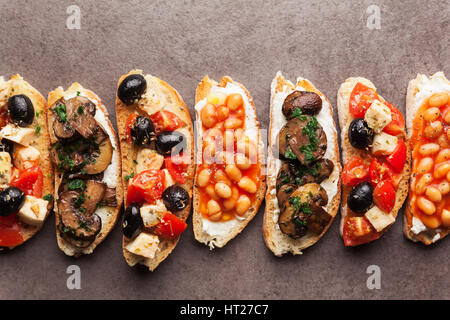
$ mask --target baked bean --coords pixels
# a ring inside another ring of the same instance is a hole
[[[226,101],[227,97],[227,95],[223,93],[219,92],[214,92],[216,93],[212,93],[208,94],[207,101],[209,103],[217,105],[224,105]]]
[[[426,227],[434,229],[439,227],[440,226],[440,222],[438,218],[435,216],[422,215],[421,218],[421,220]]]
[[[450,183],[450,171],[449,171],[446,176],[447,181],[449,181]]]
[[[206,186],[205,190],[209,197],[217,201],[221,200],[220,199],[217,195],[215,191],[215,189],[213,185],[209,185],[207,186]]]
[[[249,159],[250,159],[251,163],[256,163],[257,155],[257,149],[255,145],[252,141],[244,141],[247,139],[242,139],[237,142],[236,147],[237,153],[245,154]]]
[[[243,154],[237,152],[235,161],[237,167],[242,170],[246,170],[250,168],[251,164],[250,160]]]
[[[224,129],[224,122],[222,121],[220,122],[219,122],[213,127],[219,129],[221,132],[224,131],[225,127]]]
[[[226,104],[230,110],[234,110],[242,106],[243,106],[243,99],[240,93],[234,93],[232,94],[231,94],[227,97]]]
[[[212,127],[216,124],[217,120],[216,113],[214,105],[207,103],[202,109],[200,113],[200,117],[203,125],[208,128]]]
[[[223,182],[229,186],[231,186],[231,182],[224,171],[219,169],[218,171],[217,169],[214,175],[214,178],[216,182],[222,181]]]
[[[444,117],[444,121],[448,124],[450,124],[450,111],[447,111]]]
[[[214,143],[215,145],[216,141],[218,141],[222,140],[222,131],[217,128],[210,128],[212,129],[208,129],[205,133],[204,141],[210,143]]]
[[[211,164],[215,162],[216,146],[215,144],[210,144],[206,146],[203,153],[203,157],[205,161],[205,163],[210,164]]]
[[[420,154],[424,155],[425,156],[434,154],[438,152],[440,148],[438,144],[434,143],[428,143],[420,146],[419,150]]]
[[[222,212],[220,211],[217,213],[209,216],[209,219],[213,221],[217,221],[221,220],[222,216]]]
[[[450,163],[445,163],[437,165],[436,165],[434,170],[433,175],[436,179],[439,179],[447,175],[447,174],[450,170]]]
[[[197,182],[198,186],[202,187],[206,186],[209,182],[211,174],[212,173],[208,170],[210,169],[204,169],[200,171],[197,177]]]
[[[443,92],[445,93],[436,93],[434,94],[430,97],[428,102],[431,107],[440,107],[446,104],[448,100],[448,96],[447,93]]]
[[[428,215],[432,215],[436,212],[436,208],[434,204],[429,200],[424,197],[419,197],[417,200],[417,205],[421,211]]]
[[[442,222],[444,226],[449,227],[450,227],[450,211],[446,209],[445,208],[442,212],[441,217]]]
[[[242,177],[242,174],[238,167],[235,165],[230,164],[225,167],[225,171],[230,179],[233,180],[237,182],[239,182]]]
[[[225,150],[232,151],[234,150],[234,134],[232,130],[226,130],[224,136],[224,142]]]
[[[228,118],[229,114],[229,110],[226,106],[222,106],[217,109],[217,117],[219,121],[222,121]]]
[[[448,129],[447,128],[446,135],[448,140],[450,140],[450,130]],[[450,110],[449,113],[450,115]]]
[[[433,167],[433,159],[429,157],[428,157],[421,159],[417,167],[417,173],[419,174],[423,174],[431,171]]]
[[[207,206],[208,214],[209,216],[214,215],[220,212],[221,211],[220,204],[216,201],[212,199],[208,201]]]
[[[430,186],[426,188],[426,195],[431,201],[435,202],[439,202],[442,200],[442,196],[441,192],[437,188]]]
[[[241,127],[242,125],[242,120],[235,118],[230,118],[226,120],[225,119],[224,126],[227,129],[236,129]]]
[[[438,139],[438,144],[439,144],[441,148],[450,148],[450,144],[447,135],[448,134],[442,134]],[[450,131],[450,130],[447,130],[447,133]]]
[[[248,177],[244,177],[238,182],[238,186],[242,189],[250,193],[256,193],[257,189],[255,182],[254,182]]]
[[[423,115],[424,120],[429,121],[434,121],[438,119],[440,115],[440,111],[439,108],[433,107],[425,111]]]
[[[436,157],[435,161],[436,163],[440,163],[444,162],[448,160],[450,160],[450,149],[447,148],[440,151]]]
[[[415,186],[415,193],[419,195],[425,192],[425,188],[430,184],[433,179],[432,175],[428,173],[426,174],[424,174],[418,181]]]
[[[223,205],[224,209],[228,211],[233,209],[234,208],[239,197],[239,189],[233,186],[231,189],[232,191],[232,196],[227,199],[223,201]]]
[[[231,189],[228,185],[223,182],[220,182],[216,183],[214,188],[217,195],[222,198],[227,199],[230,197],[231,197],[232,193]]]
[[[241,128],[237,128],[239,129],[236,129],[234,133],[235,141],[241,140],[243,136],[244,138],[245,134],[245,131]]]
[[[439,185],[438,188],[440,191],[442,195],[446,195],[449,191],[450,193],[450,183],[446,181],[442,181]]]
[[[429,138],[430,139],[434,139],[441,135],[441,134],[443,131],[443,126],[441,122],[439,121],[434,121],[429,124],[429,125],[425,127],[424,132],[425,137]]]
[[[249,197],[245,195],[241,195],[237,201],[236,204],[236,212],[238,215],[242,215],[245,214],[250,207],[251,206],[251,202]]]

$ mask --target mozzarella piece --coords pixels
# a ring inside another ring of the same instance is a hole
[[[171,186],[175,184],[175,182],[170,173],[168,170],[169,169],[163,169],[163,171],[165,175],[165,181],[164,190]]]
[[[372,154],[377,155],[375,156],[387,155],[391,154],[394,150],[397,145],[398,139],[397,137],[382,132],[380,133],[375,135],[374,138],[372,148]]]
[[[13,156],[14,160],[14,166],[19,169],[22,170],[26,169],[32,166],[28,163],[38,160],[40,156],[40,152],[35,148],[31,146],[26,146],[16,145],[14,148]]]
[[[9,153],[7,152],[0,152],[0,185],[7,185],[10,183],[11,179],[12,166],[11,161],[11,157]]]
[[[156,151],[148,148],[144,148],[139,150],[136,161],[137,161],[136,169],[137,173],[152,169],[160,169],[162,166],[164,162],[164,157],[156,152]]]
[[[24,202],[18,212],[18,216],[20,220],[29,225],[38,226],[42,224],[46,216],[47,211],[48,201],[28,195],[25,198]]]
[[[158,236],[141,232],[136,238],[124,248],[131,253],[150,259],[154,258],[157,251],[158,250],[159,240]]]
[[[386,105],[378,100],[375,100],[366,112],[364,119],[370,128],[372,128],[376,133],[380,133],[392,120],[391,111]]]
[[[386,213],[381,210],[376,206],[374,206],[369,210],[367,211],[365,215],[375,229],[379,232],[386,228],[388,226],[395,222],[395,218],[389,213]]]
[[[25,146],[28,146],[32,140],[35,132],[35,130],[31,128],[23,128],[16,126],[12,124],[7,125],[1,129],[0,133],[0,137],[11,141]]]
[[[145,205],[140,208],[140,214],[142,218],[144,226],[148,228],[150,228],[156,225],[160,222],[160,218],[167,212],[167,210],[162,200],[157,200],[155,205]]]

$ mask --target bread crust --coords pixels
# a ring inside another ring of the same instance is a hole
[[[43,196],[47,194],[53,194],[53,182],[52,178],[53,170],[52,164],[50,160],[49,143],[49,137],[47,123],[47,104],[45,99],[39,91],[33,87],[18,74],[12,76],[9,81],[4,81],[2,77],[0,77],[0,104],[7,103],[8,98],[13,95],[24,94],[32,101],[34,107],[34,111],[38,113],[39,117],[35,115],[33,122],[30,127],[36,128],[38,124],[41,127],[39,136],[31,145],[40,151],[40,155],[39,166],[41,167],[43,175]],[[39,226],[23,225],[19,226],[23,238],[23,242],[16,246],[12,246],[8,247],[10,250],[21,245],[30,239],[41,229],[49,215],[53,207],[53,201],[49,201],[46,216],[43,223]]]
[[[432,82],[436,80],[446,82],[450,87],[450,81],[445,76],[443,72],[437,72],[429,78],[425,75],[418,73],[416,78],[411,80],[408,85],[406,97],[406,125],[408,138],[412,137],[413,129],[413,121],[417,114],[417,109],[421,107],[415,105],[415,100],[416,94],[420,91],[419,86],[421,82],[430,80]],[[404,211],[403,222],[403,232],[405,236],[413,242],[417,242],[419,241],[426,245],[429,245],[443,239],[449,234],[450,228],[447,228],[436,233],[422,232],[416,235],[411,231],[413,214],[412,213],[410,200],[409,202],[408,200]],[[437,241],[433,241],[435,234],[439,234],[439,238]]]
[[[165,109],[174,113],[187,124],[186,128],[189,132],[190,143],[188,143],[190,151],[190,163],[187,170],[187,179],[185,184],[181,185],[188,192],[191,200],[192,198],[192,187],[195,167],[194,164],[194,139],[192,122],[189,111],[180,95],[174,88],[164,81],[156,77],[149,75],[144,76],[152,82],[147,84],[148,88],[151,84],[154,89],[167,104],[164,105]],[[134,161],[136,159],[139,148],[134,145],[127,142],[126,133],[126,122],[129,116],[134,113],[148,117],[147,113],[136,105],[127,106],[118,98],[116,93],[116,115],[122,154],[122,176],[121,180],[123,185],[124,200],[127,196],[127,183],[124,177],[135,171],[136,165]],[[122,244],[123,254],[128,265],[133,266],[139,263],[145,265],[152,272],[173,250],[179,241],[179,237],[175,239],[166,239],[160,238],[159,249],[153,259],[141,257],[133,254],[126,250],[125,246],[131,241],[123,236]],[[186,221],[190,213],[191,203],[189,203],[184,210],[176,213]],[[132,70],[127,74],[122,76],[119,80],[117,86],[118,87],[124,78],[131,74],[143,74],[141,70]],[[156,105],[150,105],[149,108],[156,107]]]
[[[359,156],[364,158],[367,153],[365,150],[359,150],[351,146],[348,136],[348,129],[351,122],[354,118],[350,113],[348,106],[351,93],[355,85],[359,82],[375,90],[377,89],[370,80],[362,77],[352,77],[347,79],[341,85],[338,91],[337,99],[337,103],[341,133],[341,143],[342,161],[345,163],[354,156]],[[407,150],[407,158],[402,173],[402,177],[396,192],[396,201],[393,208],[390,213],[391,213],[395,219],[408,194],[411,165],[411,152],[409,144],[406,142]],[[347,199],[352,187],[343,185],[342,188],[341,213],[341,220],[340,229],[341,237],[343,234],[344,220],[348,213]],[[392,224],[381,232],[380,237],[392,226]],[[405,142],[407,141],[405,134],[404,136]],[[379,96],[384,102],[383,97]]]
[[[216,247],[221,248],[238,235],[256,215],[264,197],[266,186],[265,165],[261,162],[261,173],[262,179],[259,187],[256,193],[255,201],[244,215],[246,219],[241,221],[237,220],[234,226],[230,228],[229,232],[223,236],[211,236],[203,230],[203,220],[202,215],[199,209],[200,196],[199,195],[198,186],[194,183],[193,210],[193,224],[195,239],[198,241],[207,245],[212,249]],[[223,76],[219,83],[205,76],[198,85],[196,90],[195,99],[196,104],[200,101],[206,98],[212,87],[217,86],[225,87],[229,83],[239,86],[245,93],[249,101],[254,114],[255,125],[258,135],[257,147],[258,151],[258,159],[264,159],[264,147],[260,130],[260,125],[256,115],[256,112],[252,97],[246,88],[241,84],[233,80],[228,76]],[[202,150],[198,150],[201,145],[202,137],[200,133],[202,125],[199,112],[195,109],[196,117],[197,146],[196,155],[196,162],[198,166],[202,159]],[[197,181],[197,172],[194,180]]]
[[[94,249],[104,240],[114,227],[118,218],[123,198],[122,185],[120,181],[121,164],[118,160],[116,171],[117,182],[116,191],[117,207],[109,207],[105,206],[101,208],[106,210],[105,216],[109,217],[106,222],[102,217],[102,229],[92,244],[85,248],[78,248],[69,243],[61,236],[57,226],[59,225],[58,206],[54,207],[55,215],[57,242],[60,249],[67,255],[77,257],[93,253]],[[66,95],[75,93],[78,91],[92,101],[94,101],[98,112],[99,110],[104,113],[107,124],[112,136],[109,136],[110,140],[113,139],[113,145],[117,146],[114,151],[118,153],[118,157],[120,160],[120,150],[118,140],[110,120],[108,111],[99,98],[94,92],[85,88],[80,84],[75,81],[66,91],[61,87],[59,87],[49,93],[48,100],[49,109],[47,113],[48,115],[48,126],[51,145],[58,141],[54,133],[52,124],[56,116],[50,110],[51,106],[58,100]],[[56,203],[58,196],[58,189],[62,179],[61,175],[55,167],[54,180],[54,198]]]
[[[319,241],[331,225],[336,215],[339,208],[341,193],[341,167],[339,157],[339,153],[337,133],[334,120],[332,120],[334,137],[333,156],[330,160],[335,164],[335,166],[331,175],[337,180],[337,192],[333,198],[329,200],[326,211],[333,217],[320,235],[315,235],[310,233],[299,239],[293,239],[282,233],[279,228],[275,213],[278,207],[278,203],[276,195],[276,180],[277,176],[276,163],[277,159],[273,154],[271,148],[276,145],[276,141],[272,141],[272,131],[278,129],[273,127],[275,117],[284,117],[283,114],[274,113],[274,101],[276,93],[283,92],[292,92],[297,88],[301,87],[307,91],[311,91],[316,93],[329,104],[328,110],[330,118],[333,119],[333,111],[331,105],[326,97],[308,80],[299,77],[295,85],[291,82],[283,77],[282,73],[278,72],[273,80],[272,85],[270,112],[269,138],[267,191],[265,197],[266,201],[266,205],[263,224],[263,233],[266,246],[277,256],[281,257],[282,255],[290,252],[294,255],[302,254],[302,250],[306,249]]]

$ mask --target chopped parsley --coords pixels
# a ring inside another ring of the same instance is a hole
[[[35,112],[36,117],[39,118],[39,117],[43,112],[43,110]]]
[[[57,114],[61,122],[67,122],[67,114],[66,105],[64,104],[59,103],[53,110],[53,112]]]
[[[38,135],[39,135],[41,130],[41,127],[38,123],[35,130],[35,134]]]
[[[77,112],[79,115],[83,114],[84,110],[84,106],[80,105],[77,110]]]
[[[130,174],[125,176],[124,179],[126,181],[128,181],[134,177],[135,173],[134,172],[130,173]]]
[[[306,121],[307,120],[307,116],[302,114],[302,113],[301,109],[297,107],[297,109],[296,107],[292,113],[291,118],[297,118],[302,121]]]
[[[43,199],[50,202],[53,201],[53,196],[51,194],[47,194],[45,195],[44,195]]]
[[[68,185],[68,189],[72,191],[75,190],[79,189],[83,189],[84,188],[84,184],[82,180],[80,179],[76,179],[71,181],[70,182]]]
[[[86,200],[85,196],[83,195],[85,194],[80,194],[79,198],[77,199],[75,203],[76,205],[76,206],[80,207]]]
[[[291,147],[287,147],[285,152],[284,155],[285,158],[294,160],[295,158],[296,160],[296,156],[295,155],[290,148]]]
[[[79,96],[80,96],[80,91],[77,91],[76,95]]]

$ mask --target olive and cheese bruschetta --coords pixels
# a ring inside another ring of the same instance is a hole
[[[268,186],[266,196],[266,206],[263,225],[263,234],[267,246],[277,257],[289,252],[295,255],[302,254],[302,250],[311,246],[319,240],[328,229],[337,213],[340,201],[340,180],[341,170],[336,129],[333,119],[332,107],[324,95],[309,81],[299,77],[295,85],[278,72],[272,82],[271,91],[268,166]]]
[[[116,100],[116,111],[122,156],[122,176],[124,187],[126,209],[123,218],[123,253],[128,265],[133,266],[139,263],[146,266],[152,271],[172,252],[185,228],[191,205],[193,177],[195,168],[193,163],[194,149],[192,121],[188,109],[177,91],[167,83],[151,75],[143,75],[141,70],[133,70],[119,79]]]
[[[396,107],[377,94],[375,86],[367,79],[359,77],[349,78],[339,87],[337,98],[341,136],[342,158],[344,164],[342,179],[341,230],[345,246],[354,246],[370,242],[379,238],[395,221],[398,212],[407,196],[410,170],[410,157],[409,146],[406,141],[405,122],[403,115]]]
[[[441,71],[429,77],[419,73],[415,79],[410,81],[407,91],[406,102],[406,113],[407,129],[412,151],[412,168],[411,187],[409,193],[409,197],[404,217],[404,235],[414,241],[420,241],[427,245],[431,244],[448,235],[450,228],[450,88],[450,82]]]
[[[7,248],[11,249],[22,244],[29,239],[41,228],[53,205],[53,197],[52,168],[49,153],[49,140],[46,117],[46,102],[43,96],[18,74],[6,81],[0,76],[0,250]]]
[[[205,76],[196,89],[195,103],[197,143],[196,164],[196,183],[194,187],[194,207],[193,218],[194,232],[196,240],[207,245],[212,249],[216,247],[222,247],[242,231],[245,227],[257,213],[263,199],[266,186],[265,178],[264,151],[260,128],[252,98],[244,86],[234,81],[230,77],[224,76],[219,83]]]
[[[55,206],[56,230],[58,246],[65,254],[76,257],[86,254],[90,254],[105,238],[113,228],[117,220],[122,201],[122,185],[120,181],[120,154],[118,142],[106,108],[96,94],[75,82],[65,91],[61,86],[49,93],[48,102],[49,107],[48,116],[48,123],[51,146],[52,158],[55,168]]]

